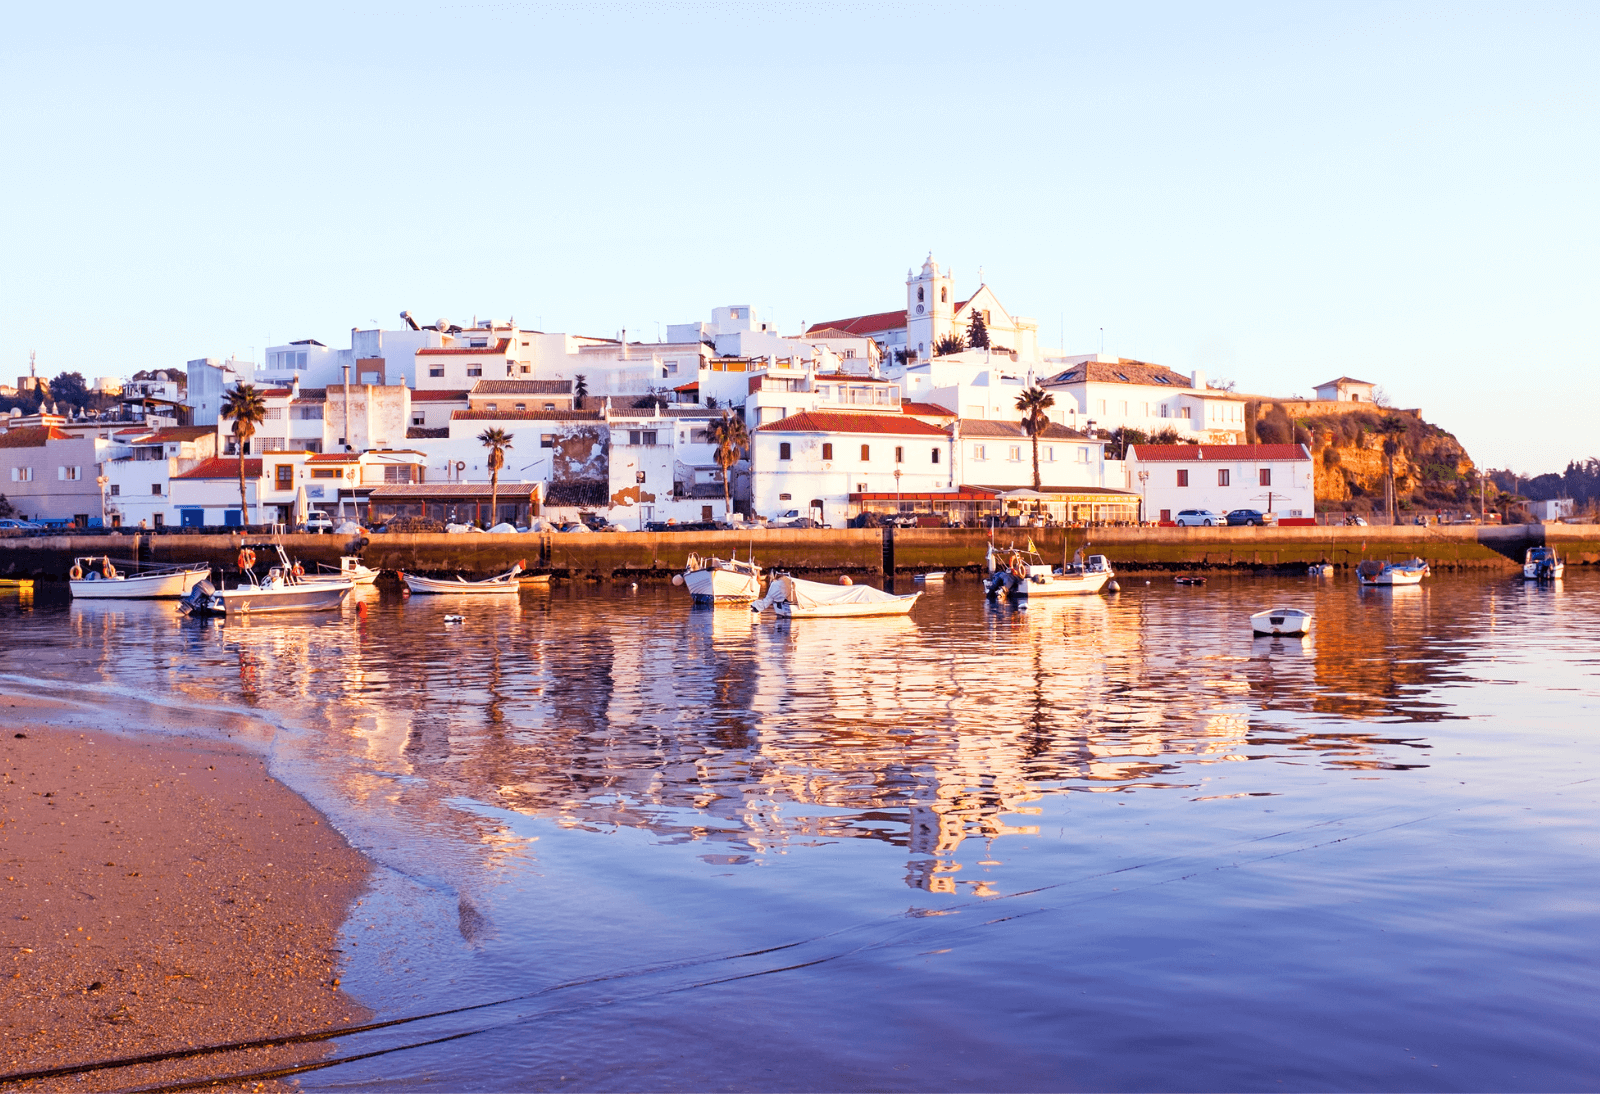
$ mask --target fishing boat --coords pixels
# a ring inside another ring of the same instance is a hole
[[[366,566],[356,555],[345,555],[340,557],[338,570],[324,569],[320,563],[318,571],[306,573],[301,580],[305,583],[351,581],[354,585],[361,586],[373,585],[382,571]]]
[[[1313,623],[1312,613],[1293,608],[1275,608],[1257,613],[1250,617],[1253,632],[1258,635],[1302,636],[1309,633]]]
[[[1321,577],[1332,576],[1334,572],[1334,565],[1328,562],[1319,562],[1308,565],[1308,576]]]
[[[522,572],[524,563],[520,560],[511,569],[500,575],[477,581],[469,581],[459,575],[452,579],[429,578],[401,571],[400,576],[408,590],[414,594],[501,595],[516,596],[520,589],[518,577]]]
[[[291,561],[279,544],[266,543],[241,546],[238,562],[242,577],[233,589],[217,588],[208,580],[200,580],[180,602],[185,611],[194,616],[222,616],[334,610],[341,606],[354,588],[353,581],[305,581],[303,567]],[[277,564],[270,567],[265,579],[258,577],[255,571],[258,547],[265,554],[276,554]]]
[[[109,556],[86,556],[76,558],[69,574],[70,595],[79,599],[168,599],[184,597],[201,581],[209,577],[210,564],[190,564],[125,573],[119,571]]]
[[[832,585],[800,579],[787,575],[777,575],[771,581],[766,596],[751,603],[751,611],[759,613],[770,607],[782,618],[835,618],[907,615],[923,593],[897,595],[870,586],[852,584]]]
[[[1420,584],[1421,580],[1432,572],[1429,564],[1420,557],[1406,562],[1396,563],[1367,560],[1360,563],[1357,568],[1358,583],[1363,586],[1404,586]]]
[[[1071,562],[1058,569],[1053,569],[1034,548],[1031,539],[1025,549],[1006,548],[997,552],[992,542],[985,556],[989,575],[985,581],[985,594],[992,598],[1003,592],[1013,601],[1034,596],[1099,594],[1112,580],[1114,575],[1106,556],[1091,555],[1084,559],[1081,547]]]
[[[1554,581],[1563,579],[1565,564],[1551,547],[1530,547],[1526,553],[1522,572],[1524,579],[1540,581]]]
[[[742,603],[754,600],[761,595],[760,568],[751,560],[742,561],[735,559],[703,558],[695,554],[689,554],[683,574],[678,576],[674,583],[686,586],[694,601],[700,603]]]
[[[34,586],[34,580],[30,578],[14,579],[16,578],[0,578],[0,589],[9,589],[32,590]]]

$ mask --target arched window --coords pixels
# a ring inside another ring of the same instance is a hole
[[[920,285],[917,290],[917,298],[918,302],[923,302],[925,298],[924,288]]]
[[[948,303],[948,287],[941,287],[941,303]]]

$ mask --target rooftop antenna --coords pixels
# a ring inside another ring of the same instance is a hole
[[[36,351],[30,350],[30,379],[36,379]]]
[[[1100,332],[1100,349],[1099,351],[1100,355],[1104,355],[1104,330],[1103,326],[1099,328]]]

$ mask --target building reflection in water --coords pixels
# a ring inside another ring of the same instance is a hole
[[[904,849],[908,885],[936,892],[989,891],[982,879],[961,880],[961,848],[1036,833],[1045,798],[1061,794],[1174,790],[1199,798],[1213,765],[1269,760],[1389,772],[1425,765],[1426,741],[1400,729],[1451,715],[1437,692],[1453,673],[1450,620],[1432,616],[1430,590],[1394,590],[1377,598],[1349,587],[1317,589],[1316,640],[1254,639],[1240,625],[1254,605],[1222,588],[1202,599],[1153,588],[1143,596],[1075,598],[1018,611],[985,603],[972,588],[957,586],[925,597],[912,619],[773,622],[739,609],[693,610],[663,589],[628,597],[570,589],[469,604],[465,624],[446,624],[447,598],[394,599],[370,590],[343,612],[318,619],[175,623],[169,610],[72,608],[71,648],[108,680],[160,679],[171,692],[200,702],[235,701],[315,729],[317,748],[339,753],[336,793],[348,802],[470,837],[492,864],[532,853],[501,824],[451,803],[472,799],[588,829],[644,828],[665,840],[705,842],[709,861],[736,864],[823,841],[868,838]]]

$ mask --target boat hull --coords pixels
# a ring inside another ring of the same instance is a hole
[[[1539,568],[1538,564],[1526,564],[1523,568],[1523,579],[1537,581],[1562,580],[1564,576],[1565,563],[1557,563],[1553,568],[1542,574],[1538,572]]]
[[[722,569],[708,568],[689,571],[684,578],[687,589],[696,601],[714,603],[738,603],[756,600],[761,594],[759,579],[755,575]]]
[[[407,588],[414,594],[439,595],[516,596],[521,584],[514,578],[508,580],[496,579],[480,582],[468,582],[462,579],[444,580],[428,578],[402,572],[401,576]]]
[[[1310,613],[1293,609],[1275,609],[1258,613],[1251,616],[1252,631],[1257,635],[1276,636],[1302,636],[1308,634],[1312,626],[1313,618]]]
[[[242,588],[215,592],[202,604],[188,606],[192,614],[217,616],[273,614],[287,612],[325,611],[339,609],[354,587],[351,582],[339,583],[316,583],[271,589]]]
[[[908,614],[922,594],[919,592],[902,596],[890,601],[856,604],[825,604],[812,607],[802,607],[786,601],[774,605],[774,610],[778,616],[788,618],[859,618],[879,616],[902,616]]]
[[[1364,586],[1411,586],[1420,584],[1424,575],[1421,571],[1393,570],[1384,572],[1372,577],[1360,576],[1360,583]]]
[[[1012,595],[1022,598],[1068,595],[1088,595],[1100,593],[1113,576],[1109,572],[1065,575],[1054,575],[1042,581],[1031,579],[1019,584]]]
[[[188,595],[195,585],[209,576],[209,566],[188,569],[164,574],[119,576],[111,579],[99,578],[70,579],[69,584],[72,596],[77,599],[176,599]]]

